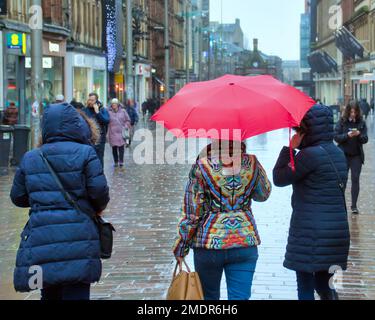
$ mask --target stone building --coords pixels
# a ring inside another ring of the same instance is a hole
[[[313,64],[314,80],[316,84],[316,96],[329,105],[346,103],[351,99],[365,98],[369,101],[375,98],[375,90],[375,0],[342,0],[338,2],[334,0],[317,0],[316,9],[316,29],[317,41],[312,44],[313,52],[311,53]],[[321,57],[325,55],[327,57],[330,65],[336,64],[337,68],[324,68],[328,60]],[[342,24],[335,24],[336,20]]]
[[[4,6],[0,16],[0,36],[3,45],[0,46],[0,56],[2,60],[0,67],[0,111],[14,102],[19,110],[19,123],[30,124],[30,113],[32,100],[31,93],[31,64],[30,51],[31,45],[30,41],[29,14],[30,0],[17,1],[9,0],[4,2]],[[43,29],[43,41],[42,45],[43,53],[43,80],[44,88],[42,95],[44,104],[54,101],[56,95],[66,93],[65,80],[64,82],[66,67],[66,53],[67,41],[69,41],[70,33],[69,0],[47,0],[43,2],[43,16],[44,20]]]

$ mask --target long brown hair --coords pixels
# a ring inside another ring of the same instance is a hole
[[[362,121],[362,111],[360,107],[359,103],[357,100],[353,100],[349,102],[345,108],[343,115],[343,119],[344,121],[348,121],[350,117],[351,110],[354,109],[356,112],[356,122]]]
[[[100,139],[100,130],[98,126],[94,120],[88,117],[85,113],[78,109],[76,109],[76,110],[85,121],[88,125],[91,133],[91,138],[90,136],[89,142],[93,145],[95,145],[99,143]],[[42,132],[39,136],[38,147],[40,147],[43,145],[43,141]]]

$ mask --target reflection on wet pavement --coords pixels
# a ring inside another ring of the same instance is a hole
[[[111,202],[106,212],[108,217],[115,225],[116,229],[113,258],[103,263],[103,272],[101,281],[93,286],[92,299],[163,299],[170,282],[174,261],[171,250],[176,232],[176,227],[183,197],[183,193],[190,165],[138,165],[134,163],[129,149],[126,150],[125,169],[113,168],[110,149],[107,145],[105,169],[111,189]],[[282,267],[291,213],[290,199],[291,188],[274,188],[270,199],[264,203],[254,203],[253,209],[262,241],[259,251],[259,258],[252,290],[252,299],[297,299],[295,273]],[[374,122],[371,117],[368,122],[371,139],[365,149],[367,160],[361,177],[360,216],[349,217],[352,238],[348,270],[343,275],[342,288],[339,292],[342,299],[375,299],[375,202],[375,173],[373,169],[375,158]],[[8,199],[14,171],[3,171],[0,177],[0,299],[39,299],[39,293],[19,294],[14,292],[12,281],[15,256],[19,241],[19,235],[27,219],[28,210],[15,208]],[[271,177],[272,169],[282,146],[288,144],[288,130],[281,130],[253,138],[248,141],[248,151],[257,155]],[[223,280],[222,297],[226,299],[225,284]],[[146,126],[154,129],[155,124],[146,122]],[[192,253],[187,258],[192,267]],[[196,154],[189,154],[189,158],[194,158]]]

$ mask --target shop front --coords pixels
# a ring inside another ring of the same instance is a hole
[[[26,85],[25,65],[26,57],[30,50],[30,37],[25,33],[20,33],[22,32],[8,30],[1,32],[1,55],[2,59],[1,74],[1,100],[0,109],[3,110],[13,104],[17,107],[19,116],[19,123],[25,124],[29,123],[28,116],[29,114],[27,106],[25,93]]]
[[[45,38],[43,41],[43,86],[42,99],[44,106],[53,103],[56,99],[56,95],[65,94],[64,85],[64,59],[66,52],[66,40],[60,40]],[[26,71],[26,95],[28,103],[31,105],[32,96],[31,89],[31,57],[26,57],[26,61],[25,65]]]
[[[106,61],[105,57],[82,53],[72,52],[67,52],[65,65],[66,69],[65,85],[66,91],[66,99],[70,102],[73,98],[78,102],[80,102],[86,105],[89,93],[94,92],[98,94],[100,100],[105,106],[107,103],[107,86],[106,65]]]
[[[358,100],[365,99],[369,102],[375,97],[375,59],[365,62],[361,62],[356,64],[351,76],[352,84],[352,90],[353,90],[352,94],[353,98]]]
[[[151,98],[150,92],[150,88],[152,84],[151,81],[152,68],[151,66],[147,64],[138,63],[135,65],[136,85],[136,93],[137,91],[136,99],[137,103],[138,101],[138,106],[141,106],[143,102],[145,102],[150,96]]]
[[[1,76],[2,76],[1,108],[4,109],[13,103],[19,109],[19,123],[30,125],[30,120],[31,106],[33,102],[31,87],[31,67],[30,34],[7,31],[2,33],[2,55],[3,59]],[[66,40],[54,40],[51,38],[43,38],[43,85],[42,100],[44,105],[54,102],[57,94],[64,94],[64,58],[66,51]]]

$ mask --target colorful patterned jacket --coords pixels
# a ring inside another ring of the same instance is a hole
[[[189,181],[186,188],[182,212],[182,217],[178,226],[178,238],[174,247],[174,253],[176,257],[183,257],[187,255],[190,247],[195,248],[217,249],[217,250],[257,246],[261,243],[251,208],[251,200],[262,202],[267,200],[271,192],[271,184],[268,179],[265,171],[254,155],[242,154],[241,167],[239,174],[229,175],[224,175],[222,162],[209,157],[199,158],[192,167],[189,176]]]

